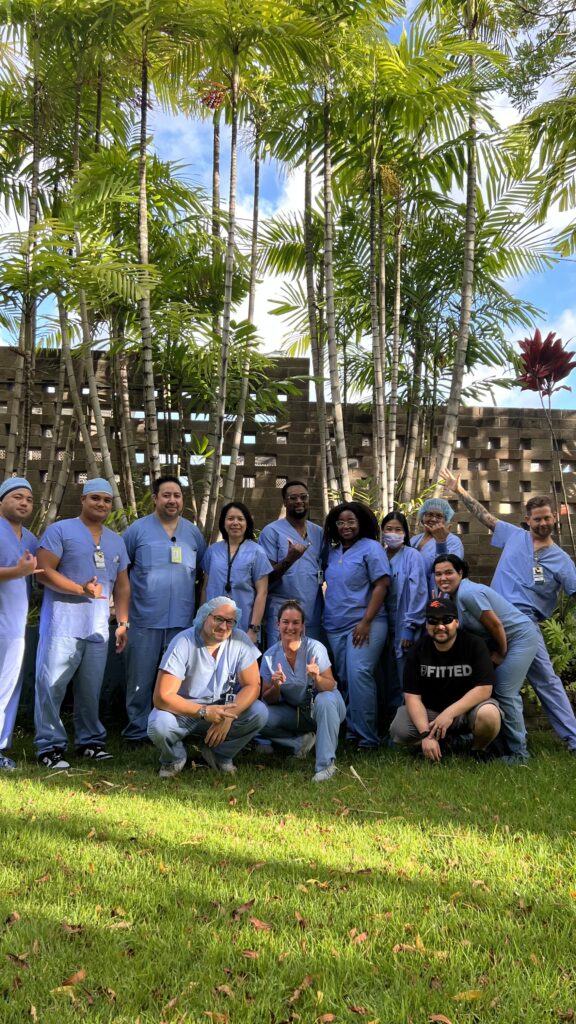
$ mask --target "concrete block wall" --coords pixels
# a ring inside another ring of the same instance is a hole
[[[519,524],[525,503],[532,494],[552,495],[552,449],[545,415],[539,410],[462,407],[452,468],[461,473],[466,486],[497,516]],[[315,403],[310,402],[306,377],[309,373],[308,360],[279,358],[271,375],[278,379],[292,379],[299,393],[288,397],[275,415],[257,413],[246,420],[235,494],[252,509],[257,529],[280,514],[282,506],[280,488],[287,478],[305,479],[309,482],[312,517],[321,519],[321,499],[319,483],[320,450]],[[32,402],[32,423],[28,474],[36,493],[40,493],[47,466],[48,453],[53,433],[58,432],[60,457],[64,447],[66,427],[73,412],[70,397],[65,391],[61,423],[55,423],[55,394],[58,377],[57,356],[37,356],[36,381]],[[357,405],[347,405],[346,430],[352,481],[357,482],[372,477],[373,456],[372,415]],[[459,506],[454,527],[461,537],[475,578],[489,582],[498,554],[490,545],[487,530]],[[576,411],[553,411],[552,418],[561,449],[569,513],[576,528]],[[10,349],[0,349],[0,468],[1,480],[8,427],[9,390],[14,378],[14,356]],[[109,365],[105,354],[94,357],[109,439],[117,466],[119,461]],[[200,409],[196,416],[183,422],[160,420],[161,450],[164,454],[179,435],[203,437],[208,427]],[[86,466],[81,440],[77,441],[73,468],[62,508],[62,516],[75,516]],[[145,448],[141,381],[136,370],[131,376],[133,424],[136,450],[142,462]],[[402,463],[405,417],[399,413],[397,465]],[[194,481],[200,481],[203,468],[191,465],[190,474]],[[160,394],[157,402],[161,416],[164,412]]]

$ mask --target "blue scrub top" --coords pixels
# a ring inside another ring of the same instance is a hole
[[[467,579],[463,579],[454,598],[458,608],[460,627],[488,640],[492,639],[491,635],[480,622],[480,616],[483,611],[493,611],[501,621],[505,631],[508,642],[518,639],[522,639],[526,634],[527,627],[533,631],[534,627],[528,618],[501,595],[492,588],[482,584],[475,583]]]
[[[141,627],[164,629],[169,628],[186,628],[191,625],[195,612],[195,590],[196,572],[206,548],[206,543],[198,528],[187,520],[180,518],[171,536],[164,529],[159,519],[154,513],[131,524],[123,535],[131,565],[130,572],[131,593],[130,616],[131,623]],[[179,547],[181,552],[181,563],[171,562],[173,547]]]
[[[233,559],[230,575],[231,590],[229,595],[241,609],[241,616],[237,626],[246,632],[252,620],[252,611],[255,598],[255,584],[263,577],[267,577],[272,570],[272,565],[260,546],[254,540],[245,540],[238,549]],[[209,546],[202,560],[202,568],[207,575],[206,600],[227,594],[225,589],[228,569],[228,546],[225,540]]]
[[[385,602],[388,613],[389,626],[398,656],[402,656],[404,652],[401,646],[401,640],[415,640],[421,633],[424,625],[426,605],[429,599],[427,580],[422,556],[414,548],[403,545],[389,561],[391,568],[391,579]]]
[[[308,543],[309,547],[303,554],[280,579],[270,584],[267,611],[272,607],[276,610],[288,599],[297,600],[303,608],[306,623],[311,626],[319,627],[322,613],[322,599],[319,581],[319,572],[322,566],[323,532],[321,527],[310,521],[306,522],[307,537],[305,541],[285,518],[266,525],[260,533],[259,542],[271,562],[275,564],[287,556],[289,548],[288,539],[299,544]]]
[[[264,653],[260,668],[260,674],[263,682],[270,682],[272,675],[280,663],[286,677],[286,681],[280,688],[280,703],[284,702],[297,707],[305,700],[307,688],[313,685],[313,678],[307,674],[306,668],[314,655],[321,672],[331,667],[330,659],[326,648],[321,642],[303,635],[301,645],[296,656],[295,666],[292,668],[284,652],[281,641],[277,642]]]
[[[326,573],[326,583],[324,625],[327,632],[341,632],[350,630],[362,620],[371,597],[374,583],[382,577],[391,575],[391,566],[382,546],[376,541],[366,538],[361,538],[345,551],[341,546],[329,549]],[[384,603],[375,615],[375,621],[386,619],[387,614]]]
[[[490,586],[533,620],[541,622],[553,615],[560,590],[569,595],[576,594],[576,568],[572,559],[556,543],[535,552],[531,535],[528,531],[507,522],[498,520],[491,541],[493,547],[504,548]],[[534,583],[533,570],[536,563],[535,554],[544,574],[544,583]]]
[[[446,542],[435,542],[432,538],[422,547],[418,547],[425,535],[423,532],[411,538],[411,546],[419,551],[424,561],[425,572],[428,579],[428,586],[430,597],[437,589],[434,574],[432,566],[436,558],[440,555],[449,553],[464,558],[464,549],[459,537],[449,532]]]
[[[16,579],[0,582],[0,639],[6,640],[23,638],[25,634],[31,576]],[[14,567],[27,550],[34,555],[38,544],[36,537],[23,526],[20,540],[6,519],[0,517],[0,566],[7,568]]]
[[[194,626],[178,634],[170,643],[160,663],[161,669],[182,680],[178,695],[202,703],[214,703],[220,700],[223,694],[235,686],[237,673],[246,669],[256,662],[261,653],[244,632],[238,629],[233,630],[231,636],[220,644],[214,658],[205,645],[197,636]]]
[[[83,584],[95,576],[102,585],[102,599],[95,599],[82,596],[61,594],[45,586],[40,619],[40,635],[48,637],[64,637],[108,642],[110,609],[108,600],[112,594],[117,575],[128,567],[128,558],[123,539],[107,527],[103,527],[100,546],[104,554],[105,568],[97,568],[94,561],[94,554],[96,546],[89,530],[80,519],[76,518],[62,521],[50,525],[38,542],[38,549],[44,549],[56,555],[60,559],[57,570],[72,581]]]

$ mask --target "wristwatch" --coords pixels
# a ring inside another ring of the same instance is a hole
[[[121,626],[126,628],[127,629],[131,628],[130,627],[130,622],[128,621],[117,621],[117,626]]]
[[[419,733],[419,739],[422,740],[429,738],[429,731],[423,731]]]
[[[253,631],[257,632],[258,634],[260,631],[261,627],[259,624],[251,623],[248,628]]]
[[[205,705],[201,705],[198,712],[198,717],[204,721],[207,717],[207,706]]]

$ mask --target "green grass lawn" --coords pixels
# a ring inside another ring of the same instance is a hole
[[[48,776],[32,763],[0,778],[2,870],[0,1022],[54,1024],[85,1021],[151,1024],[266,1022],[414,1022],[536,1022],[576,1020],[576,935],[575,762],[549,735],[535,735],[529,767],[481,766],[456,757],[437,767],[394,753],[348,758],[341,751],[337,778],[320,786],[310,782],[314,763],[261,765],[254,754],[240,759],[236,779],[198,770],[165,782],[156,778],[156,752],[118,753],[114,761],[96,768],[76,761],[71,771]],[[352,763],[362,782],[349,771]]]

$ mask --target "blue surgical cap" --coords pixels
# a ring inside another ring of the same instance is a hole
[[[110,483],[104,478],[95,478],[93,479],[87,480],[83,487],[82,496],[93,493],[103,493],[112,496],[113,492]]]
[[[454,511],[447,500],[440,498],[431,498],[425,501],[417,513],[417,518],[420,523],[424,515],[430,512],[436,512],[443,515],[447,523],[450,523],[454,516]]]
[[[0,487],[0,501],[10,492],[17,489],[25,489],[32,490],[31,484],[24,477],[12,477],[5,480]]]
[[[237,623],[241,613],[241,610],[235,602],[229,597],[225,596],[218,596],[204,603],[197,611],[193,624],[196,631],[200,632],[208,616],[212,613],[219,607],[223,605],[228,605],[233,607]]]

